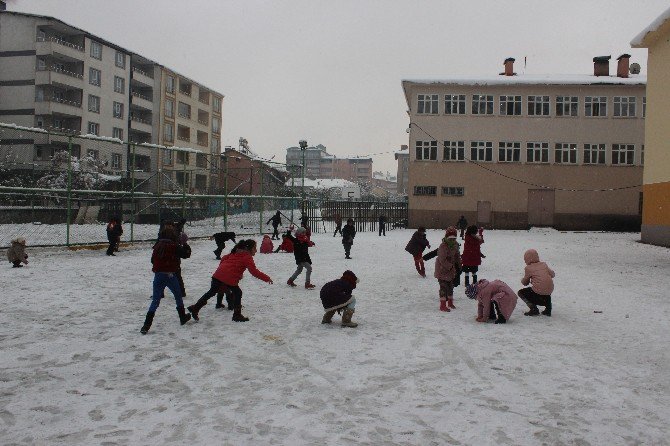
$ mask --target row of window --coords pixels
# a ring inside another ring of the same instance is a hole
[[[34,160],[43,161],[51,160],[55,155],[58,149],[54,147],[44,147],[39,145],[35,147]],[[111,153],[111,161],[110,165],[111,169],[117,170],[121,169],[122,159],[122,155],[118,153]],[[86,151],[87,156],[98,160],[100,155],[98,150],[90,149]],[[72,146],[72,156],[80,157],[80,146]]]
[[[164,141],[169,142],[174,142],[175,135],[174,130],[175,128],[173,123],[165,122],[163,128],[163,137]],[[186,141],[191,141],[190,132],[190,128],[183,126],[179,125],[179,139]],[[210,148],[214,151],[218,151],[220,148],[220,139],[212,135],[211,139]],[[203,139],[198,141],[202,145],[206,145],[206,141],[207,140]],[[203,133],[202,131],[197,133]]]
[[[414,195],[425,196],[435,196],[437,193],[437,186],[414,186]],[[442,186],[441,191],[443,196],[458,196],[456,197],[464,196],[464,187]]]
[[[89,67],[89,84],[100,87],[102,86],[101,79],[101,71],[95,68]],[[114,91],[118,93],[125,93],[125,79],[118,76],[114,76]]]
[[[554,100],[554,116],[561,117],[579,117],[580,96],[556,96]],[[527,95],[526,100],[526,115],[531,116],[550,116],[551,105],[551,98],[547,95]],[[585,117],[608,117],[608,96],[585,96],[583,112]],[[613,96],[612,101],[613,117],[636,117],[637,100],[636,96]],[[521,116],[523,100],[521,95],[500,95],[498,99],[498,114],[502,116]],[[470,114],[475,115],[494,115],[494,95],[475,94],[471,96]],[[444,96],[444,115],[466,115],[466,95],[448,94]],[[418,94],[417,114],[439,114],[439,94]],[[642,97],[642,117],[646,117],[646,97]]]
[[[470,141],[469,160],[481,162],[519,163],[523,162],[531,163],[582,164],[606,165],[607,144],[601,143],[587,143],[583,144],[560,142],[553,145],[553,156],[550,161],[550,142],[525,142],[525,153],[520,142],[510,142],[502,141],[498,143],[497,157],[494,161],[493,141]],[[613,143],[610,148],[610,165],[635,165],[635,156],[636,148],[635,144],[621,143]],[[443,141],[442,161],[465,161],[465,141]],[[416,141],[416,160],[438,161],[438,141]],[[644,145],[641,145],[640,156],[640,165],[644,165]],[[578,153],[581,149],[582,156],[580,160]],[[521,159],[524,152],[526,159]]]
[[[100,113],[101,103],[101,97],[89,94],[88,99],[88,111],[95,113]],[[122,119],[124,116],[124,104],[120,102],[113,101],[113,117]]]
[[[103,47],[100,43],[95,41],[91,41],[90,52],[90,56],[101,61],[102,57]],[[119,51],[115,51],[115,65],[120,68],[125,68],[126,64],[126,55]]]
[[[166,78],[165,89],[166,93],[174,95],[176,91],[176,84],[177,84],[175,76],[167,75]],[[179,87],[180,93],[191,96],[191,84],[186,82],[182,83],[180,80]],[[221,113],[221,98],[213,95],[212,103],[212,107],[215,112]],[[199,100],[205,104],[209,104],[209,92],[201,89]]]

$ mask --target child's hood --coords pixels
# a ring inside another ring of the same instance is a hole
[[[538,263],[540,260],[539,255],[537,251],[533,249],[528,249],[524,254],[524,260],[527,265],[529,265],[533,263]]]

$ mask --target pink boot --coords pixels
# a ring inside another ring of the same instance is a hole
[[[440,300],[440,306],[439,310],[441,311],[448,312],[450,311],[448,307],[447,308],[447,304],[446,300]]]

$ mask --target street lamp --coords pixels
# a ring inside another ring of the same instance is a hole
[[[305,183],[304,185],[305,179],[305,155],[308,144],[306,140],[300,140],[299,145],[302,152],[302,204],[301,209],[304,216],[305,214]]]

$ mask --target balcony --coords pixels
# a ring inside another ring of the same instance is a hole
[[[60,85],[82,89],[83,85],[83,75],[59,68],[55,67],[45,67],[36,71],[35,85]]]
[[[77,44],[70,42],[51,36],[44,37],[37,37],[36,46],[36,56],[44,56],[56,54],[60,54],[73,60],[82,61],[85,57],[84,48]]]
[[[152,75],[140,69],[135,66],[131,66],[131,86],[133,83],[137,83],[153,87],[154,83],[154,80]]]
[[[67,116],[74,116],[78,117],[81,116],[81,101],[70,100],[58,97],[45,97],[40,100],[36,100],[35,107],[35,115],[48,115],[53,114]]]
[[[131,90],[131,106],[136,106],[148,110],[153,110],[153,105],[152,98],[139,92],[135,90]]]
[[[152,124],[151,120],[145,117],[135,116],[130,116],[130,126],[131,130],[139,131],[140,132],[152,134]]]

